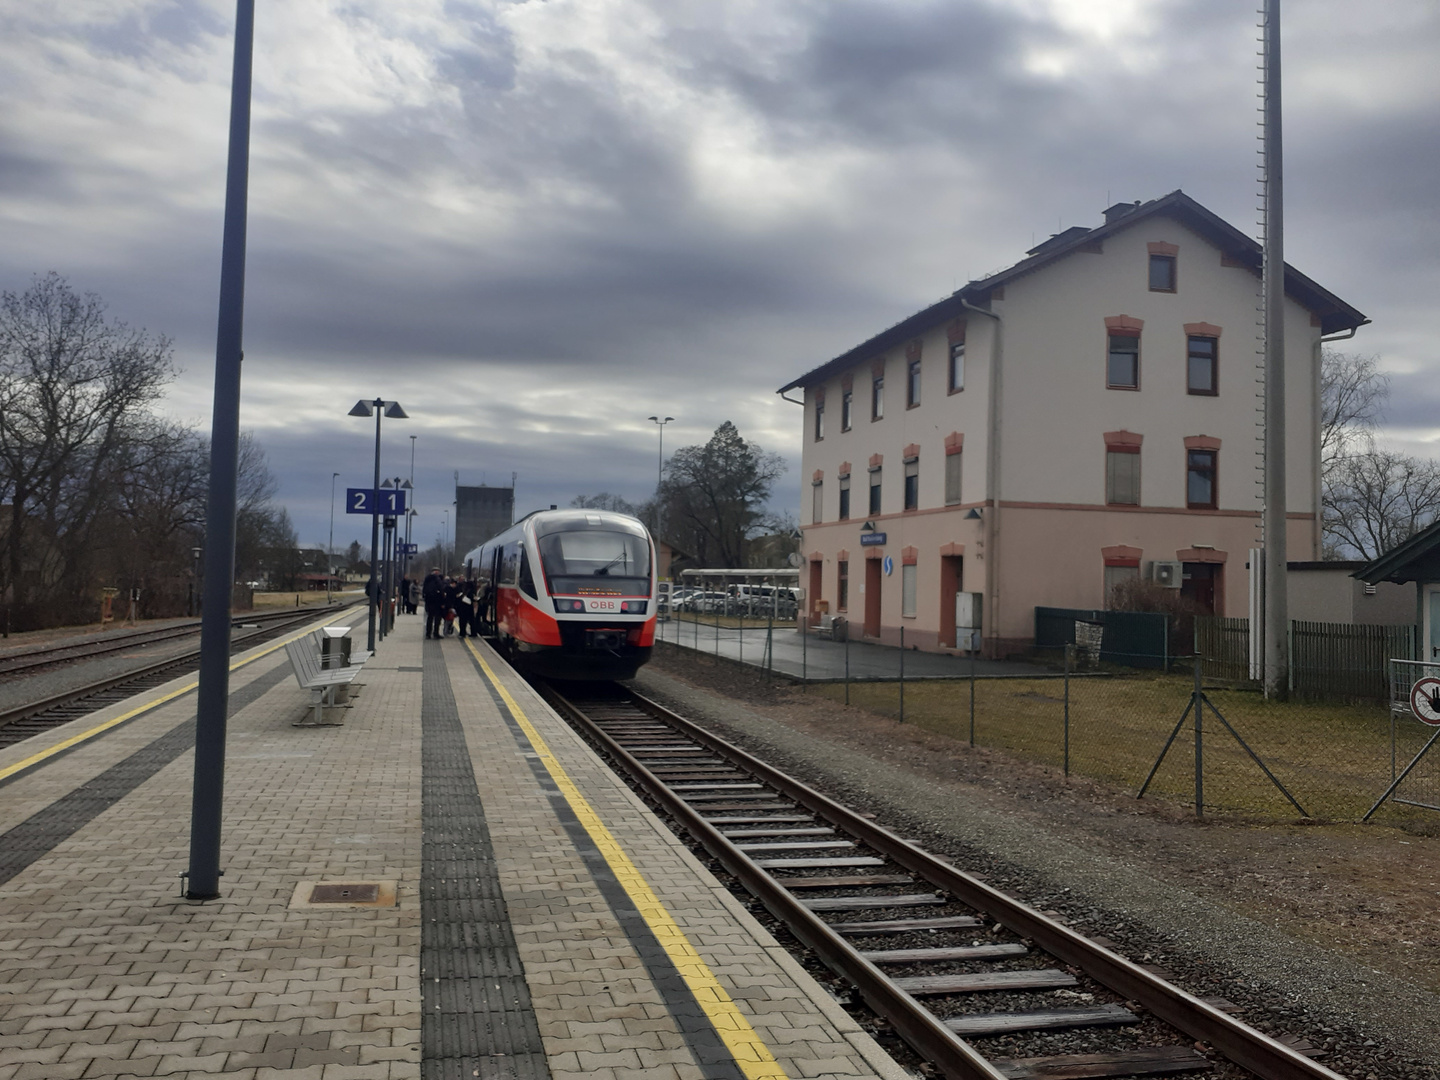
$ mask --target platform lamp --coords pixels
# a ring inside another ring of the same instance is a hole
[[[652,415],[647,418],[658,426],[659,442],[658,455],[656,501],[655,531],[661,534],[661,488],[663,481],[663,434],[664,426],[674,421],[674,417],[666,416],[662,418]]]
[[[336,481],[340,474],[332,471],[332,488],[330,504],[330,520],[329,537],[327,551],[327,580],[326,584],[327,600],[327,608],[332,602],[332,583],[334,572],[333,539],[335,488]]]
[[[371,401],[361,400],[349,411],[348,415],[358,417],[375,417],[374,483],[371,490],[372,520],[372,533],[370,559],[368,628],[367,633],[367,649],[374,653],[376,641],[376,625],[379,599],[376,572],[376,560],[379,537],[380,514],[379,510],[381,427],[382,416],[398,419],[409,418],[398,402],[378,398]]]

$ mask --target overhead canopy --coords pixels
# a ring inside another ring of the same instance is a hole
[[[1353,572],[1351,576],[1368,583],[1389,582],[1440,582],[1440,520]]]

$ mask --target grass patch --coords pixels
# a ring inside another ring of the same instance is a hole
[[[1391,718],[1382,706],[1269,702],[1252,692],[1206,688],[1207,697],[1311,816],[1354,821],[1362,817],[1391,780]],[[1069,767],[1072,772],[1137,792],[1189,702],[1194,680],[1188,675],[1142,674],[1072,677],[1069,687]],[[1066,694],[1063,679],[981,679],[974,684],[973,732],[976,744],[1058,767],[1065,762]],[[1203,718],[1204,801],[1207,808],[1282,818],[1297,817],[1293,809],[1207,706]],[[904,685],[905,721],[964,743],[971,739],[971,686],[968,680],[927,680]],[[1148,792],[1158,798],[1194,804],[1195,738],[1193,716],[1186,718]],[[851,683],[851,704],[898,720],[901,688],[895,683]],[[1400,791],[1400,795],[1440,806],[1440,750],[1435,750]],[[1434,730],[1404,717],[1395,726],[1397,767],[1402,770]],[[812,686],[811,691],[843,701],[843,685]]]

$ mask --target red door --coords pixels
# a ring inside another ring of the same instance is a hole
[[[865,611],[863,632],[865,636],[875,638],[880,637],[881,615],[881,559],[866,559],[865,586]]]

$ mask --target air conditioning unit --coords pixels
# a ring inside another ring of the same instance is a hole
[[[1183,565],[1179,562],[1163,561],[1156,560],[1147,564],[1147,579],[1167,588],[1180,588],[1182,584]]]

